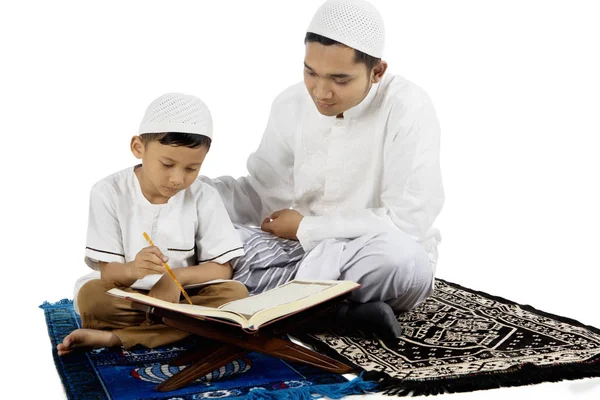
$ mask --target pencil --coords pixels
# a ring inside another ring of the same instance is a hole
[[[190,298],[183,287],[177,279],[171,269],[165,261],[163,264],[166,270],[170,276],[177,285],[181,291],[183,295],[189,303],[190,305],[194,305],[193,304]],[[154,244],[151,239],[146,232],[143,232],[143,235],[150,245],[150,246],[154,246]]]

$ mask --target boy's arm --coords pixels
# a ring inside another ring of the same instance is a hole
[[[223,264],[211,263],[200,265],[174,269],[173,272],[181,285],[186,286],[191,284],[207,282],[216,279],[230,279],[232,276],[232,267],[228,262]],[[179,288],[167,273],[152,287],[148,294],[149,296],[175,303],[180,302],[181,293]]]
[[[88,266],[95,270],[100,270],[102,276],[103,273],[101,265],[111,264],[115,264],[122,268],[125,259],[123,243],[115,198],[117,197],[114,190],[108,183],[101,181],[92,187],[90,194],[87,235],[85,254],[85,261]],[[110,271],[108,277],[114,277],[113,271],[117,269],[116,265],[112,265],[107,269]],[[119,279],[124,278],[117,273]],[[121,280],[114,281],[121,283]]]
[[[210,262],[199,265],[186,267],[187,268],[175,268],[173,271],[179,282],[184,286],[205,282],[217,279],[231,279],[233,275],[233,268],[229,262],[222,264],[211,262]]]
[[[99,262],[101,275],[101,279],[112,282],[117,282],[124,286],[129,287],[137,280],[145,277],[150,274],[165,274],[163,263],[168,261],[168,259],[157,246],[148,246],[138,252],[134,260],[126,263],[114,262]]]
[[[108,263],[100,261],[99,264],[101,276],[101,279],[106,281],[113,282],[117,283],[123,286],[128,287],[132,285],[136,280],[136,279],[132,277],[131,270],[131,263],[126,263],[112,262]]]

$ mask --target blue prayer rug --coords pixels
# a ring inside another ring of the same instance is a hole
[[[177,343],[153,349],[135,348],[130,350],[100,349],[87,352],[75,352],[63,357],[58,356],[56,346],[72,331],[81,327],[80,319],[73,309],[72,301],[65,299],[53,304],[45,302],[41,307],[44,311],[55,363],[68,399],[155,400],[159,399],[186,400],[222,398],[235,399],[293,399],[325,396],[336,398],[371,390],[376,386],[373,382],[366,382],[358,378],[348,382],[343,376],[327,372],[303,364],[293,364],[268,356],[254,352],[215,371],[179,390],[168,392],[158,392],[154,388],[184,367],[169,366],[170,361],[191,349],[198,342],[194,336]]]

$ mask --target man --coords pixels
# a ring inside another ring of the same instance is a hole
[[[234,278],[246,283],[251,294],[269,289],[293,278],[348,280],[362,283],[342,312],[345,317],[386,327],[397,335],[399,330],[392,311],[409,310],[424,301],[432,292],[440,235],[432,226],[443,205],[444,197],[439,161],[439,125],[431,101],[423,90],[401,77],[387,74],[387,63],[381,59],[384,45],[384,28],[381,15],[371,4],[361,0],[329,0],[320,7],[311,21],[305,38],[304,83],[292,86],[279,95],[273,103],[268,125],[258,148],[247,160],[248,176],[237,179],[222,177],[213,181],[245,243],[246,255],[234,263]],[[262,231],[241,225],[260,225]]]

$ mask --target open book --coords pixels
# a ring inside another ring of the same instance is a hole
[[[321,281],[293,280],[283,285],[257,295],[227,303],[217,308],[194,305],[173,303],[154,298],[143,294],[126,292],[119,289],[111,289],[107,293],[117,297],[147,305],[174,311],[197,318],[213,320],[239,326],[248,331],[256,331],[260,328],[284,317],[304,310],[342,295],[361,286],[353,281]]]

